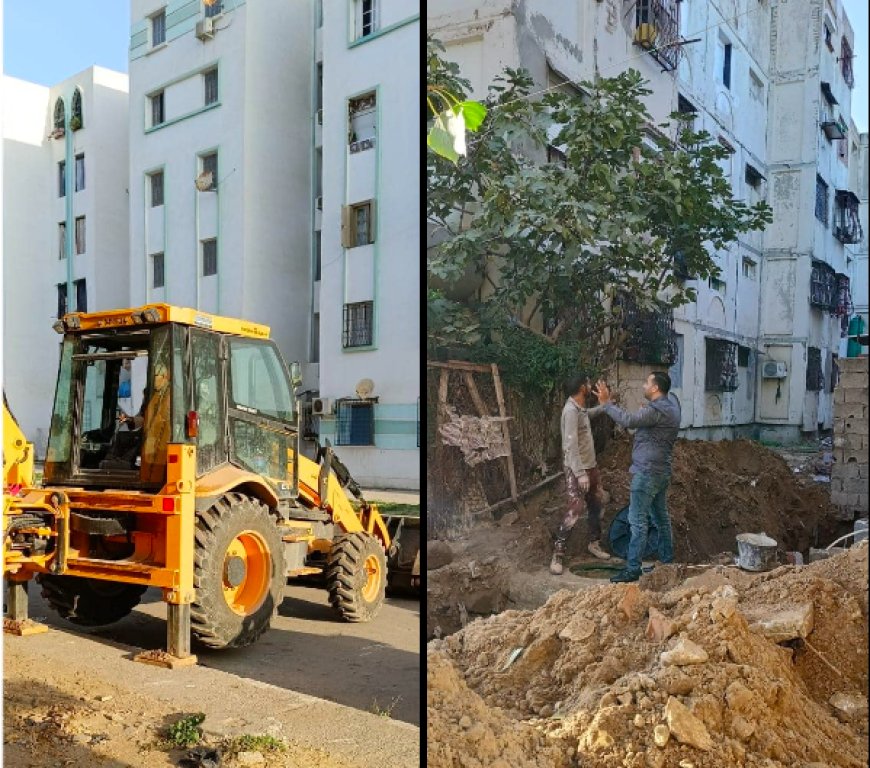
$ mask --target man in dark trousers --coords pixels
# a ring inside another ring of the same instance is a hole
[[[557,533],[550,569],[555,576],[563,573],[563,560],[569,535],[583,512],[587,511],[589,541],[587,548],[590,553],[601,559],[610,559],[599,543],[601,534],[600,517],[602,503],[599,471],[597,467],[590,417],[601,411],[600,407],[587,409],[586,402],[591,388],[586,377],[574,377],[566,383],[567,399],[561,417],[561,430],[563,450],[563,462],[567,494],[567,508]]]
[[[659,562],[666,563],[673,562],[673,546],[670,520],[666,504],[666,497],[671,475],[673,446],[677,438],[681,417],[680,405],[674,396],[669,394],[671,382],[667,372],[653,372],[648,376],[643,389],[648,404],[632,415],[612,403],[609,388],[600,380],[593,391],[604,410],[616,423],[625,428],[636,429],[632,451],[630,505],[628,515],[631,533],[626,567],[611,578],[611,582],[631,582],[639,580],[642,570],[642,559],[646,549],[650,518],[654,521],[658,530]]]

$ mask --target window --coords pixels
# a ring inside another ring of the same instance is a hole
[[[320,230],[316,230],[315,233],[315,244],[314,267],[314,282],[321,280],[322,256],[322,234]]]
[[[85,189],[85,158],[84,154],[75,155],[75,191],[77,192]]]
[[[204,174],[210,173],[212,181],[210,189],[216,189],[218,181],[218,157],[216,152],[201,155],[201,167]]]
[[[621,312],[621,327],[627,334],[622,351],[622,359],[631,362],[672,365],[677,356],[676,336],[673,325],[673,314],[671,310],[649,310],[639,307],[635,299],[627,293],[621,293],[617,296],[616,303]]]
[[[58,226],[59,244],[58,258],[62,259],[66,257],[66,222],[60,222]]]
[[[203,0],[205,8],[205,17],[213,17],[222,13],[223,9],[222,0]]]
[[[827,227],[828,223],[828,186],[821,177],[817,175],[816,182],[815,217]]]
[[[85,217],[81,216],[75,218],[75,250],[76,254],[83,254],[86,250],[86,236]]]
[[[149,175],[150,192],[151,202],[151,207],[156,207],[164,205],[164,175],[162,171],[158,171]]]
[[[560,167],[567,168],[567,159],[565,153],[551,145],[547,145],[547,163],[562,166]]]
[[[87,299],[86,280],[84,279],[74,280],[73,285],[75,290],[76,300],[76,311],[81,312],[87,312]]]
[[[377,114],[376,105],[376,94],[373,92],[348,100],[349,126],[349,134],[348,139],[351,153],[369,149],[374,146],[374,139],[376,131]]]
[[[829,82],[821,81],[820,87],[823,97],[829,108],[830,107],[837,105],[838,101],[834,96]]]
[[[750,96],[755,100],[759,102],[763,102],[764,88],[761,80],[754,70],[750,69],[749,71],[750,79]]]
[[[705,344],[706,359],[705,372],[705,391],[734,391],[738,388],[737,369],[737,354],[738,344],[722,339],[708,338]]]
[[[685,117],[682,130],[688,130],[692,132],[696,132],[697,109],[694,104],[681,94],[678,94],[678,112]]]
[[[374,243],[374,201],[370,200],[343,207],[342,236],[342,244],[346,249]]]
[[[743,276],[754,281],[756,279],[757,269],[757,265],[755,261],[747,257],[742,257],[742,272]]]
[[[551,66],[548,61],[547,68],[547,91],[558,91],[570,97],[579,98],[583,98],[584,94],[580,87],[569,78]]]
[[[336,445],[374,445],[374,404],[370,401],[360,401],[344,399],[336,401]]]
[[[836,299],[836,275],[833,269],[823,262],[813,261],[811,269],[810,301],[811,305],[827,311],[831,311]]]
[[[151,108],[151,127],[160,125],[165,121],[164,100],[164,92],[162,91],[150,96]]]
[[[665,71],[673,70],[677,67],[680,53],[679,46],[673,44],[680,39],[680,25],[679,0],[636,0],[634,44],[646,49]]]
[[[204,73],[203,77],[204,83],[204,104],[209,105],[218,102],[218,73],[217,69],[213,69]]]
[[[849,155],[848,146],[849,142],[848,137],[848,132],[846,132],[843,139],[839,140],[837,146],[837,158],[848,168],[848,159]]]
[[[58,98],[55,104],[53,123],[55,130],[63,131],[65,128],[65,108],[62,98]]]
[[[824,373],[822,368],[821,349],[813,347],[808,347],[807,352],[806,390],[812,392],[817,392],[824,389]]]
[[[747,163],[745,167],[745,183],[757,192],[760,192],[761,184],[764,178],[758,170],[752,165]]]
[[[163,44],[165,41],[165,31],[166,33],[165,23],[166,19],[165,10],[162,10],[151,17],[151,43],[153,47]]]
[[[164,253],[152,253],[152,273],[153,277],[152,284],[154,288],[163,288],[165,283],[164,272]]]
[[[732,44],[726,42],[724,45],[723,67],[722,74],[722,82],[725,87],[730,89],[731,85],[731,73],[732,51]]]
[[[67,283],[57,284],[58,303],[57,308],[57,317],[60,318],[64,316],[67,312]]]
[[[832,29],[826,21],[824,24],[824,37],[825,43],[829,50],[832,51],[834,50],[834,46],[832,36]]]
[[[215,238],[202,241],[203,276],[217,275],[217,242]]]
[[[854,87],[854,79],[852,62],[853,56],[851,47],[846,38],[844,36],[841,40],[841,52],[840,61],[843,78],[846,84],[850,89]]]
[[[376,0],[354,0],[355,28],[354,39],[360,39],[370,35],[377,29],[376,6]]]
[[[66,178],[65,171],[65,161],[60,161],[58,164],[58,191],[59,197],[65,197]]]
[[[314,313],[312,319],[312,329],[311,352],[311,363],[319,363],[319,347],[320,325],[320,313]]]
[[[373,313],[373,301],[362,302],[344,305],[344,316],[342,342],[343,348],[366,346],[372,345]]]
[[[749,366],[750,356],[750,348],[744,346],[738,345],[737,352],[737,363],[738,367],[746,368]]]
[[[724,294],[726,289],[726,283],[719,278],[710,276],[709,281],[709,285],[712,290],[719,292]]]
[[[83,127],[82,104],[82,94],[80,89],[76,88],[73,93],[72,100],[72,110],[70,124],[70,128],[75,131]]]
[[[834,197],[834,209],[833,234],[839,241],[845,244],[857,244],[861,242],[863,235],[859,217],[859,199],[854,193],[848,190],[837,190]]]
[[[315,10],[316,28],[318,29],[323,26],[323,5],[322,0],[316,0],[315,5]]]

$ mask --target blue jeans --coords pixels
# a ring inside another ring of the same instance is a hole
[[[641,569],[642,559],[647,547],[647,539],[650,519],[653,520],[658,530],[659,562],[668,563],[673,561],[673,547],[671,526],[666,504],[666,497],[670,480],[670,476],[635,473],[632,479],[630,493],[630,503],[628,517],[631,530],[627,564],[629,570],[637,571]]]

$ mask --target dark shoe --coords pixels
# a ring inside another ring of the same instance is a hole
[[[636,582],[642,574],[642,570],[633,570],[625,568],[610,578],[610,582],[617,583]]]

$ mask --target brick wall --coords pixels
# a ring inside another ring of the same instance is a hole
[[[833,456],[835,462],[832,469],[831,502],[839,508],[841,518],[847,520],[868,516],[868,430],[868,357],[863,356],[854,358],[841,358],[838,362],[840,370],[840,379],[834,395]]]

